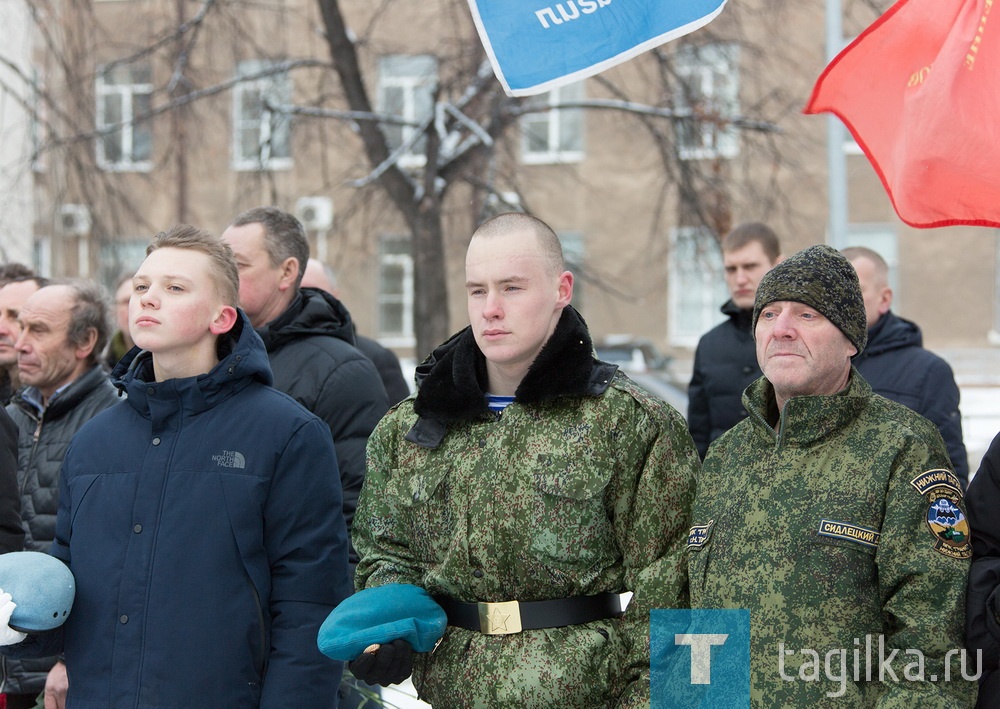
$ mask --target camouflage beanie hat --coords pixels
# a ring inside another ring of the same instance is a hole
[[[802,303],[818,311],[840,329],[860,355],[867,342],[867,322],[863,299],[856,271],[847,258],[828,245],[816,245],[803,250],[778,264],[761,279],[756,293],[751,332],[755,332],[757,321],[763,307],[775,301],[790,301]]]

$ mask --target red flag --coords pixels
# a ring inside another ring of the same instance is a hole
[[[925,228],[961,224],[1000,227],[1000,8],[993,14],[994,0],[899,0],[830,63],[818,80],[804,113],[832,112],[844,122],[877,171],[901,220],[912,226]]]

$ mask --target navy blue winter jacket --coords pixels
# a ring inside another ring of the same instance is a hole
[[[964,487],[968,484],[968,461],[963,439],[959,404],[960,394],[951,368],[945,360],[922,347],[922,333],[916,324],[897,316],[889,311],[868,331],[868,342],[863,352],[852,363],[871,386],[874,392],[904,405],[928,419],[937,426],[945,442],[955,472]]]
[[[15,653],[64,651],[70,684],[69,709],[231,707],[334,707],[342,666],[318,653],[316,631],[334,605],[351,593],[347,563],[347,543],[336,457],[327,425],[273,387],[264,345],[242,313],[234,330],[239,340],[220,342],[222,361],[205,376],[154,382],[150,354],[134,349],[112,372],[117,385],[127,389],[128,399],[93,418],[73,439],[64,464],[53,554],[68,563],[78,583],[75,604],[63,629],[13,647]]]

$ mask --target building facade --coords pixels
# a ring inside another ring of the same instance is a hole
[[[626,333],[651,340],[666,352],[689,353],[700,335],[721,317],[717,310],[726,297],[717,240],[732,226],[748,219],[769,222],[780,233],[787,253],[828,240],[826,118],[800,113],[825,62],[822,1],[754,0],[730,4],[711,25],[598,76],[529,100],[500,98],[491,82],[465,0],[403,1],[340,0],[338,5],[351,32],[371,113],[351,112],[352,98],[340,76],[318,0],[199,2],[192,0],[34,0],[34,69],[40,77],[34,126],[42,158],[27,170],[34,179],[34,259],[48,275],[89,275],[108,283],[137,265],[152,234],[186,221],[220,233],[233,215],[252,206],[271,203],[297,213],[307,228],[315,256],[334,265],[344,300],[363,332],[418,360],[414,299],[422,277],[411,224],[380,182],[389,164],[421,194],[434,191],[443,234],[449,332],[463,326],[465,314],[462,274],[465,246],[478,221],[497,210],[525,209],[556,228],[577,278],[576,300],[597,337]],[[922,324],[928,346],[985,346],[998,327],[998,231],[984,228],[912,229],[898,220],[873,170],[851,141],[846,139],[848,243],[878,249],[891,265],[897,312]],[[845,3],[845,32],[855,33],[875,19],[879,3]],[[378,124],[389,153],[375,164],[365,142],[365,128]],[[428,154],[454,158],[426,180]],[[458,159],[479,140],[474,159]]]

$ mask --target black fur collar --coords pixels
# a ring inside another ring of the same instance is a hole
[[[485,358],[475,342],[471,327],[467,327],[436,349],[417,369],[418,393],[413,406],[419,416],[445,423],[471,420],[489,414],[485,390],[487,379]],[[537,404],[560,397],[599,395],[606,387],[616,367],[601,363],[593,357],[593,345],[584,320],[574,308],[566,306],[553,334],[539,353],[516,392],[516,399],[523,404]]]

